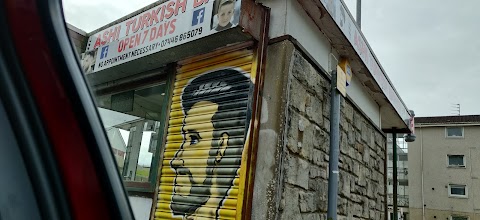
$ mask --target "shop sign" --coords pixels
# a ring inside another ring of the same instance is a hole
[[[351,79],[353,74],[351,68],[351,67],[347,59],[346,58],[342,58],[339,64],[340,68],[345,72],[346,76],[346,86],[349,86],[351,83]]]
[[[336,73],[337,79],[337,89],[343,97],[346,97],[347,92],[346,89],[347,80],[346,79],[346,74],[341,67],[342,66],[337,65],[337,75]]]
[[[143,12],[118,24],[112,26],[100,31],[89,38],[86,52],[82,56],[82,66],[91,67],[89,72],[96,72],[105,69],[136,59],[213,34],[217,32],[229,29],[238,25],[240,11],[241,1],[237,0],[170,0]],[[86,63],[88,59],[91,62],[95,61],[95,64]],[[88,52],[97,50],[97,52]]]

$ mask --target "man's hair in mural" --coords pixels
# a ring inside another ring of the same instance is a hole
[[[192,80],[184,89],[181,97],[183,110],[185,117],[192,106],[201,101],[209,101],[218,105],[218,109],[212,119],[212,121],[218,120],[223,118],[232,117],[231,115],[219,114],[219,112],[225,111],[231,109],[235,109],[239,107],[243,107],[248,108],[247,102],[249,92],[242,93],[242,91],[249,90],[251,86],[251,82],[249,78],[245,76],[245,72],[236,68],[232,68],[228,69],[222,69],[206,73]],[[241,103],[232,101],[233,100],[244,100],[246,101]],[[214,123],[215,128],[220,127]],[[248,119],[250,116],[248,113],[247,115]]]
[[[207,177],[204,181],[202,186],[192,185],[190,194],[200,194],[206,196],[193,196],[187,200],[189,205],[178,204],[186,200],[179,196],[173,196],[171,207],[175,214],[190,215],[207,202],[211,194],[210,190],[212,183],[213,178],[218,175],[222,175],[221,181],[223,182],[222,186],[228,186],[223,188],[221,193],[223,198],[217,207],[216,216],[219,217],[219,209],[221,208],[223,201],[228,195],[229,190],[233,185],[234,180],[241,163],[241,157],[229,158],[224,161],[222,159],[231,155],[239,155],[243,149],[251,115],[249,95],[252,85],[249,77],[245,76],[245,72],[237,68],[226,68],[208,72],[197,77],[190,81],[183,91],[181,97],[181,101],[185,119],[188,113],[197,102],[208,101],[218,105],[218,109],[213,115],[211,121],[214,127],[212,144],[207,161]],[[227,147],[220,159],[218,158],[220,146],[224,140],[221,140],[226,133],[228,136]],[[222,167],[221,170],[216,170],[218,166],[228,162],[228,165],[235,165],[228,168]],[[182,133],[185,135],[184,127],[187,123],[183,122],[182,129]],[[185,137],[179,151],[181,151],[186,141]],[[194,207],[191,203],[195,203]]]

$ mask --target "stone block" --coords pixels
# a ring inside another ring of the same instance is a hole
[[[383,145],[385,141],[385,139],[382,134],[381,134],[377,132],[375,134],[375,141],[377,145]]]
[[[298,202],[300,210],[301,213],[310,212],[314,212],[316,209],[315,198],[315,194],[310,192],[306,192],[300,191],[299,192]]]
[[[313,149],[312,158],[312,160],[313,164],[321,166],[324,161],[324,153],[322,151],[315,149]]]
[[[361,203],[362,199],[362,197],[358,195],[354,194],[351,194],[350,198],[352,202],[353,201],[355,203]]]
[[[289,183],[295,185],[296,183],[297,174],[298,164],[298,159],[296,156],[292,155],[288,155],[286,156],[285,171],[286,176],[285,178],[287,183]]]
[[[366,143],[369,143],[369,139],[370,135],[368,126],[364,120],[361,127],[361,129],[362,141]]]
[[[367,190],[365,186],[357,186],[356,190],[358,194],[362,196],[362,199],[365,195],[366,197],[367,191]],[[366,186],[366,183],[365,184]]]
[[[352,104],[348,102],[345,106],[344,111],[346,119],[350,122],[354,122],[353,121],[354,110]]]
[[[380,211],[376,211],[375,214],[375,220],[382,220],[383,218],[383,216],[381,212]]]
[[[371,181],[367,181],[367,197],[369,198],[373,198],[374,194],[373,184],[375,184]]]
[[[310,97],[310,101],[305,110],[306,112],[307,117],[312,121],[313,121],[317,124],[322,125],[323,123],[323,104],[321,100],[316,97]]]
[[[285,170],[286,168],[286,182],[303,188],[308,190],[308,182],[310,169],[309,168],[309,163],[305,160],[297,157],[293,155],[288,155],[287,157]]]
[[[328,193],[329,192],[325,191],[327,194],[324,196],[319,196],[315,197],[316,201],[317,207],[321,212],[326,212],[328,208],[328,202],[327,197],[328,199]]]
[[[355,130],[355,141],[358,143],[362,143],[362,139],[360,138],[362,138],[361,131],[356,129]]]
[[[317,166],[312,166],[314,165],[310,166],[309,177],[309,178],[313,179],[319,177],[320,177],[321,173],[320,175],[320,172],[322,168],[321,168]]]
[[[298,127],[298,131],[303,132],[304,132],[307,127],[310,126],[310,122],[305,118],[303,116],[299,116]]]
[[[369,210],[374,210],[375,206],[376,203],[374,199],[370,199],[369,202],[369,206],[371,209]]]
[[[377,153],[376,148],[377,150],[376,146],[377,146],[375,143],[375,135],[376,131],[375,128],[372,128],[372,132],[370,134],[370,139],[369,144],[371,148],[375,150],[376,154]]]
[[[347,142],[347,134],[343,131],[341,132],[340,133],[340,152],[343,154],[348,155],[349,147],[348,143]]]
[[[324,118],[323,123],[323,130],[324,128],[326,132],[327,130],[327,133],[330,133],[330,120],[326,118]]]
[[[313,157],[312,150],[314,149],[311,146],[306,143],[298,142],[298,146],[299,152],[301,157],[309,161],[312,161]]]
[[[304,213],[301,215],[302,219],[300,220],[320,220],[321,218],[319,213]]]
[[[319,178],[311,179],[313,178],[309,179],[309,190],[311,191],[320,192],[321,187],[320,183],[321,179]]]
[[[327,163],[328,165],[329,160],[329,156],[330,155],[326,154],[324,155],[324,159]]]
[[[326,145],[324,144],[329,142],[329,138],[328,134],[319,127],[320,126],[315,125],[314,127],[313,136],[313,144],[314,148],[319,149],[325,152],[326,152],[325,146],[326,148]]]
[[[348,131],[349,125],[349,124],[344,115],[342,114],[340,118],[340,130],[343,131]]]
[[[352,160],[353,166],[353,174],[357,176],[358,177],[360,173],[360,165],[358,161],[356,160]]]
[[[348,207],[348,203],[347,199],[339,197],[337,200],[337,210],[338,214],[343,215],[347,215]]]
[[[309,170],[310,165],[309,162],[303,159],[299,158],[298,163],[297,176],[296,181],[296,185],[297,185],[307,190],[308,190],[308,186],[309,174],[310,168]]]
[[[365,151],[365,147],[364,144],[360,143],[361,142],[356,142],[355,147],[355,148],[359,153],[363,155]],[[363,160],[363,158],[360,159]]]
[[[379,169],[380,173],[385,173],[385,166],[384,159],[380,159],[379,162]]]
[[[330,118],[330,94],[328,93],[324,93],[323,96],[324,96],[323,101],[323,116],[327,118]]]
[[[362,216],[360,217],[367,218],[369,217],[369,205],[368,198],[365,197],[363,198],[362,207],[363,205],[362,210]]]
[[[350,183],[351,179],[350,175],[344,172],[340,172],[339,190],[340,195],[342,195],[347,198],[350,197],[350,188],[351,184]]]
[[[355,130],[353,126],[349,124],[348,128],[347,133],[348,144],[352,146],[356,143],[355,134]]]
[[[289,96],[290,106],[294,107],[295,108],[299,111],[303,113],[305,112],[306,100],[307,99],[305,95],[307,92],[306,90],[300,82],[295,78],[291,78],[290,85],[290,92]]]
[[[282,211],[280,215],[280,219],[284,220],[299,219],[300,219],[300,212],[297,199],[291,199],[294,198],[298,198],[298,190],[293,187],[287,185],[284,188],[283,196],[281,204],[281,209]]]
[[[314,142],[316,141],[314,135],[315,130],[314,127],[316,125],[311,124],[307,119],[301,116],[300,118],[301,118],[299,122],[299,136],[298,140],[302,142],[301,149],[299,146],[299,151],[301,156],[306,159],[310,161],[311,161],[313,156],[312,152],[314,148]]]
[[[365,167],[365,178],[368,180],[372,179],[372,172],[369,167]]]
[[[360,160],[362,159],[360,154],[356,149],[355,147],[350,147],[348,152],[348,156],[355,159]]]
[[[363,158],[363,162],[368,163],[370,158],[370,149],[369,147],[365,147],[364,149]]]
[[[357,217],[361,217],[363,213],[362,208],[362,206],[360,204],[356,203],[354,203],[353,206],[353,215]]]
[[[289,137],[287,141],[287,148],[292,152],[297,153],[298,151],[298,141],[291,137]]]
[[[362,128],[362,125],[364,120],[361,114],[355,111],[354,114],[353,118],[354,122],[354,127],[359,130],[363,129]]]
[[[382,200],[383,196],[377,196],[376,199],[375,209],[380,211],[384,211],[382,209]]]
[[[287,147],[293,152],[298,152],[298,145],[297,147],[299,133],[298,135],[299,127],[300,115],[295,111],[293,109],[289,108],[289,112],[288,113],[289,115],[287,133]]]
[[[347,157],[345,161],[347,166],[346,170],[349,172],[353,172],[353,161],[352,159]]]

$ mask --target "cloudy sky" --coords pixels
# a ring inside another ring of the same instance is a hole
[[[409,109],[415,110],[417,116],[454,115],[454,104],[461,104],[461,114],[480,114],[480,105],[478,101],[478,85],[480,81],[480,41],[478,37],[480,31],[478,23],[480,16],[477,10],[480,6],[480,1],[476,0],[448,1],[429,0],[415,1],[411,0],[399,1],[370,0],[362,2],[362,30],[386,72]],[[346,0],[347,4],[354,15],[356,10],[356,0]]]
[[[477,101],[477,87],[480,82],[480,62],[476,61],[480,58],[480,42],[479,37],[480,31],[478,23],[480,16],[477,9],[480,8],[480,1],[476,0],[449,1],[445,0],[409,0],[399,1],[369,0],[362,3],[362,30],[386,72],[409,109],[415,110],[417,116],[455,115],[454,104],[461,104],[461,114],[480,114],[480,105]],[[114,1],[80,0],[64,0],[64,8],[67,21],[76,26],[88,32],[93,30],[155,1],[149,0],[118,0]],[[356,0],[345,0],[354,17],[356,9]]]

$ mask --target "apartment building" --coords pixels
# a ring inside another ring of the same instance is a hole
[[[415,132],[418,140],[409,144],[408,149],[409,155],[408,160],[409,168],[408,172],[409,178],[409,208],[411,219],[437,219],[460,220],[471,220],[480,219],[480,179],[480,162],[479,158],[480,154],[480,115],[464,115],[460,116],[424,117],[415,118]]]

